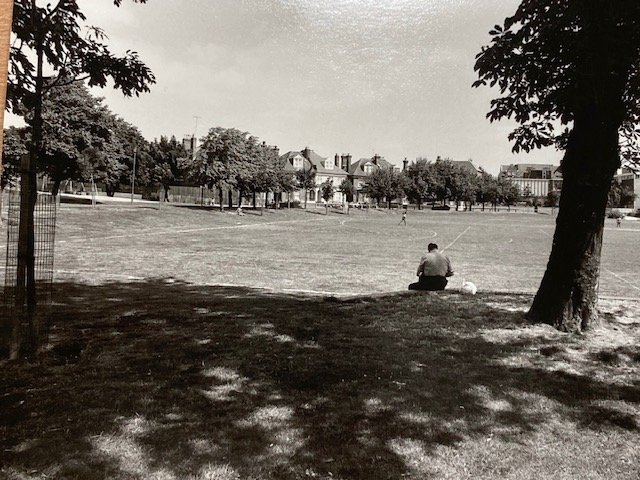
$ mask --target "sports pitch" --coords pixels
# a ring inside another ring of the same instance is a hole
[[[142,205],[132,207],[100,206],[96,208],[62,205],[58,213],[54,298],[49,343],[37,363],[4,362],[0,380],[6,391],[0,411],[0,440],[0,478],[35,478],[236,480],[240,478],[395,479],[638,478],[639,283],[637,273],[640,226],[630,221],[618,229],[608,220],[603,255],[602,295],[637,299],[600,301],[602,327],[587,335],[566,335],[546,325],[532,325],[523,318],[532,297],[488,291],[535,291],[544,271],[554,226],[551,215],[410,211],[404,228],[397,212],[355,211],[349,216],[320,209],[249,212],[244,216],[185,207]],[[436,241],[450,255],[456,272],[449,293],[405,292],[428,241]],[[463,277],[478,283],[481,294],[471,298],[457,293]],[[357,298],[332,298],[327,295],[363,295]]]
[[[58,211],[54,279],[92,284],[167,278],[203,285],[237,285],[283,291],[339,295],[354,295],[401,291],[414,280],[417,263],[428,242],[436,242],[451,259],[455,274],[447,288],[458,289],[464,279],[473,281],[481,292],[535,292],[543,275],[551,246],[555,219],[551,214],[468,212],[441,212],[409,210],[407,226],[399,225],[401,217],[398,211],[374,210],[367,211],[352,210],[349,216],[335,210],[326,215],[324,208],[265,210],[263,215],[249,210],[246,215],[180,206],[72,206],[63,204]],[[624,221],[620,229],[608,218],[605,228],[600,291],[602,297],[640,298],[640,252],[637,246],[640,239],[640,222]],[[1,244],[3,248],[7,233],[3,231]]]

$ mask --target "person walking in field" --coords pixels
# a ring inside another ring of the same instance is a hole
[[[433,291],[444,290],[448,282],[447,278],[454,274],[449,258],[438,251],[438,245],[434,243],[429,243],[428,248],[428,252],[421,259],[417,271],[418,281],[409,285],[409,290],[416,290]]]
[[[401,220],[399,224],[404,224],[405,226],[407,225],[406,220],[407,214],[406,210],[404,211],[403,211]]]

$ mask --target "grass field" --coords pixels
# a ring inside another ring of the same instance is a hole
[[[463,278],[473,281],[481,291],[516,292],[535,292],[542,277],[551,246],[555,220],[550,215],[409,211],[407,227],[397,225],[401,217],[396,212],[352,210],[350,215],[334,213],[324,216],[324,209],[266,211],[263,217],[250,213],[243,217],[205,210],[171,207],[161,209],[117,207],[88,208],[63,206],[59,213],[56,248],[56,279],[98,283],[111,279],[170,277],[198,284],[240,285],[287,291],[326,292],[345,295],[404,290],[414,280],[417,263],[428,242],[435,241],[451,258],[456,275],[450,282],[450,288],[459,288]],[[640,298],[640,248],[640,222],[625,221],[622,228],[616,228],[613,220],[608,220],[604,241],[600,293],[604,296]]]
[[[637,247],[640,224],[606,225],[603,258],[601,329],[583,336],[561,334],[549,327],[527,324],[524,315],[545,267],[554,223],[548,215],[410,212],[407,227],[398,226],[400,215],[381,212],[321,215],[325,210],[250,213],[243,217],[189,208],[61,207],[58,220],[53,318],[50,345],[35,363],[0,363],[0,479],[222,480],[257,479],[627,479],[640,478],[640,300]],[[405,292],[427,242],[434,240],[447,250],[457,273],[447,293]],[[462,296],[456,291],[463,276],[480,286],[476,297]]]

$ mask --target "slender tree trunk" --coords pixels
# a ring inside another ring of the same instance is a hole
[[[60,189],[61,181],[60,179],[55,179],[52,185],[52,196],[57,197],[58,194]]]
[[[304,203],[304,208],[307,209],[307,193],[308,193],[306,189],[305,188]]]
[[[618,134],[619,122],[611,121],[592,111],[575,119],[562,163],[563,173],[563,186],[551,253],[543,279],[527,316],[534,321],[550,324],[563,331],[579,332],[596,326],[598,322],[597,299],[603,231],[607,198],[613,176],[620,163],[618,153]]]
[[[224,210],[224,193],[222,187],[220,186],[218,190],[219,195],[219,199],[220,211],[223,212]]]
[[[41,342],[40,329],[35,325],[36,295],[35,264],[35,236],[34,213],[37,196],[37,188],[36,165],[41,149],[42,137],[42,99],[44,87],[43,70],[43,52],[41,44],[36,50],[37,65],[32,126],[32,137],[28,155],[22,157],[21,168],[20,221],[19,226],[18,252],[16,280],[15,305],[17,313],[14,317],[12,337],[10,348],[10,358],[15,359],[24,354],[30,355],[35,352]]]

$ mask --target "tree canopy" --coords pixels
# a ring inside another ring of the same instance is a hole
[[[86,18],[76,0],[61,0],[38,7],[36,0],[14,0],[12,32],[16,38],[10,48],[9,77],[7,92],[7,99],[10,109],[17,114],[24,114],[26,109],[32,109],[39,100],[36,96],[62,85],[68,84],[76,80],[86,80],[89,86],[105,87],[111,78],[114,88],[129,96],[149,91],[149,86],[156,82],[153,73],[139,58],[137,52],[129,50],[122,56],[114,55],[104,41],[107,35],[99,27],[84,25]],[[44,83],[42,62],[54,73]],[[114,4],[119,7],[122,0],[115,0]],[[40,87],[41,92],[37,92],[38,82],[43,82]],[[147,0],[136,0],[143,4]]]
[[[368,177],[363,190],[373,199],[378,202],[382,201],[386,199],[389,208],[392,201],[404,194],[405,176],[400,172],[395,171],[391,168],[377,168]]]
[[[637,162],[637,147],[640,131],[636,126],[640,120],[640,3],[634,0],[618,0],[614,2],[598,0],[565,1],[559,0],[523,0],[514,15],[507,17],[502,25],[495,25],[489,33],[492,37],[491,44],[483,48],[477,56],[475,67],[479,77],[474,86],[487,85],[498,86],[501,96],[492,101],[487,117],[492,121],[509,118],[521,124],[508,136],[513,142],[513,152],[526,151],[552,145],[565,150],[572,123],[577,115],[589,114],[591,108],[596,107],[618,119],[622,126],[620,144],[622,156],[630,162]],[[591,99],[594,90],[607,95],[600,95],[595,107]]]

